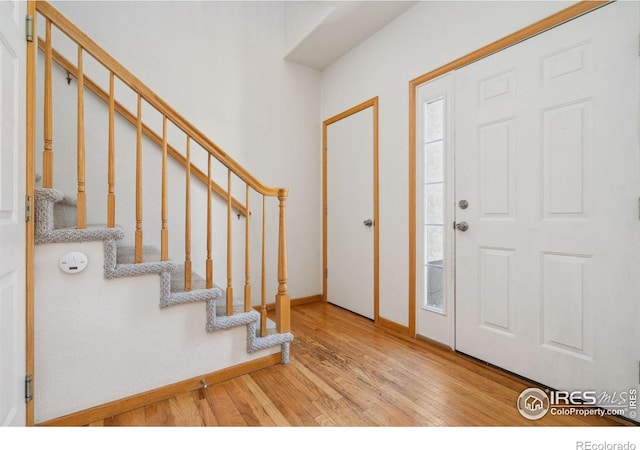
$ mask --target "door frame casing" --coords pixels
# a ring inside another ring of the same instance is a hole
[[[328,244],[327,225],[328,198],[327,193],[327,126],[372,107],[373,117],[373,206],[373,287],[374,323],[379,323],[380,319],[379,312],[379,185],[378,148],[379,144],[378,135],[378,97],[376,96],[323,121],[322,126],[322,200],[323,236],[322,240],[323,252],[322,278],[323,282],[322,295],[323,302],[327,302],[327,285],[328,253],[327,248]]]
[[[25,257],[26,261],[25,274],[26,332],[26,373],[32,376],[32,399],[26,404],[26,426],[35,426],[35,410],[33,396],[35,392],[35,299],[35,281],[34,260],[35,248],[34,225],[35,165],[35,140],[36,80],[36,41],[26,41],[26,48],[26,148],[26,196],[31,199],[31,206],[32,210],[30,220],[25,222],[26,232],[26,240]],[[30,0],[27,4],[27,15],[33,18],[33,36],[37,36],[36,23],[36,1]]]
[[[409,236],[409,268],[408,329],[410,337],[416,337],[417,289],[417,229],[417,148],[416,144],[417,132],[417,117],[416,113],[418,90],[420,86],[443,75],[461,68],[502,50],[576,18],[610,3],[610,0],[600,0],[596,1],[584,0],[517,31],[420,76],[415,78],[409,82]]]

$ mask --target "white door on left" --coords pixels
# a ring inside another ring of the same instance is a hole
[[[373,227],[377,226],[373,221],[373,183],[374,111],[373,107],[369,107],[327,125],[327,272],[327,298],[328,302],[368,318],[374,319],[374,239]]]
[[[0,1],[0,255],[0,351],[0,426],[25,426],[25,402],[24,398],[26,349],[25,344],[25,238],[24,211],[25,175],[25,110],[25,47],[24,27],[26,1]]]

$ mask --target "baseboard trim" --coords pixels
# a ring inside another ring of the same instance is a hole
[[[217,371],[138,394],[91,408],[37,424],[35,426],[82,426],[166,399],[178,394],[192,391],[203,387],[203,382],[208,385],[220,382],[249,373],[257,370],[276,365],[281,363],[281,351],[271,355]]]
[[[306,297],[302,297],[294,299],[291,300],[291,306],[298,306],[306,304],[318,302],[322,302],[323,298],[322,294],[316,294],[318,295],[314,295]]]
[[[405,336],[409,336],[409,328],[406,326],[397,323],[388,319],[382,318],[384,317],[379,317],[375,324],[387,330],[400,335]]]
[[[291,307],[298,306],[306,304],[318,302],[322,302],[323,298],[322,294],[318,294],[310,296],[291,299]],[[275,303],[268,303],[266,306],[268,311],[275,311]],[[254,309],[258,311],[260,310],[260,306],[254,306]]]

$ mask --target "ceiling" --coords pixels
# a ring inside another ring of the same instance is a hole
[[[418,1],[317,1],[313,2],[301,2],[297,5],[289,3],[291,8],[305,8],[314,7],[313,11],[307,9],[307,15],[313,14],[308,26],[303,30],[301,40],[285,55],[285,59],[303,64],[318,70],[323,70],[327,67],[415,5]]]

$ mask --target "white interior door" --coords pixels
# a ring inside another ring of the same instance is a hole
[[[22,426],[26,422],[24,393],[25,386],[24,382],[26,357],[25,322],[25,236],[24,213],[25,171],[25,112],[23,108],[25,104],[24,88],[25,76],[25,49],[24,26],[26,2],[2,1],[0,5],[0,247],[1,251],[0,266],[0,424],[4,426]]]
[[[374,319],[374,242],[373,223],[367,226],[366,221],[373,221],[373,194],[374,190],[373,175],[373,156],[374,142],[373,107],[368,107],[328,125],[326,142],[327,150],[327,301],[368,318]]]
[[[468,223],[468,231],[456,231],[456,347],[461,351],[557,389],[591,389],[621,392],[638,386],[640,269],[640,222],[639,67],[638,44],[640,2],[616,2],[457,71],[455,116],[456,164],[456,200],[468,200],[468,209],[456,209],[456,221]]]

